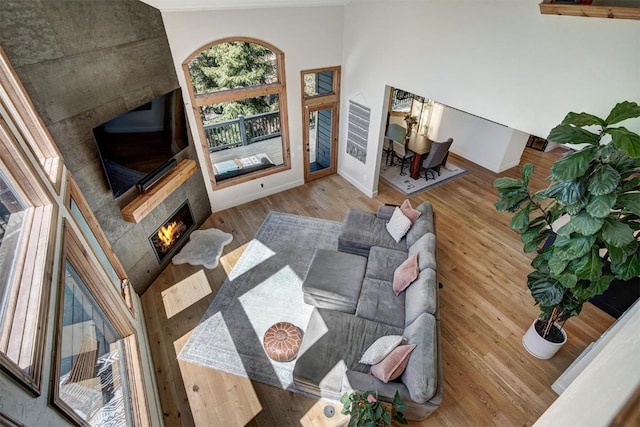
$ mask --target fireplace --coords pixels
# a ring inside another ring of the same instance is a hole
[[[158,262],[161,263],[171,254],[177,250],[182,244],[195,224],[188,201],[187,201],[179,208],[148,238],[154,249]]]

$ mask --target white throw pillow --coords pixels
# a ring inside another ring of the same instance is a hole
[[[410,219],[405,216],[400,209],[401,208],[396,207],[392,216],[388,223],[386,225],[387,230],[395,241],[399,242],[409,230],[412,224]]]
[[[398,335],[387,335],[389,336],[384,336],[376,340],[365,352],[360,359],[359,363],[374,365],[379,363],[390,353],[403,342],[403,337]]]

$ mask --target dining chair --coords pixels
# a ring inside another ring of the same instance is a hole
[[[383,142],[383,153],[386,157],[385,158],[385,164],[388,165],[391,163],[389,162],[393,160],[392,153],[393,155],[393,145],[392,140],[385,136]]]
[[[432,142],[429,153],[421,165],[425,170],[425,179],[428,180],[430,171],[432,174],[436,173],[440,176],[440,168],[445,164],[450,147],[453,142],[453,138],[450,138],[443,142]]]
[[[404,166],[406,161],[411,159],[415,155],[412,151],[406,148],[406,146],[404,142],[393,141],[393,145],[392,145],[394,157],[400,160],[401,164],[400,175],[403,176],[403,172]]]

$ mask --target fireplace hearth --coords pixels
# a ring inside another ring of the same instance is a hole
[[[159,263],[162,263],[168,256],[176,251],[185,241],[187,236],[194,226],[195,223],[188,201],[187,201],[179,208],[148,238],[153,248]]]

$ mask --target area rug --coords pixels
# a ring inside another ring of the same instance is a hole
[[[193,331],[179,355],[180,359],[254,380],[284,389],[293,389],[292,373],[295,360],[288,362],[277,362],[268,358],[262,347],[263,336],[270,326],[279,322],[289,322],[305,330],[313,307],[304,303],[301,286],[316,248],[337,249],[337,240],[341,223],[275,212],[270,212],[259,230],[247,247],[197,326]]]
[[[404,172],[406,175],[400,175],[400,163],[393,166],[383,165],[380,171],[380,178],[407,196],[411,196],[439,185],[458,177],[468,173],[468,171],[448,161],[446,166],[441,168],[439,177],[436,173],[435,179],[426,180],[423,175],[417,180],[412,179],[409,175],[409,167],[405,163]]]
[[[211,269],[217,267],[223,248],[233,240],[233,235],[212,227],[211,229],[199,230],[193,231],[189,237],[189,242],[182,248],[180,252],[173,257],[172,263],[177,265],[187,263],[195,266],[202,265],[206,268]]]

